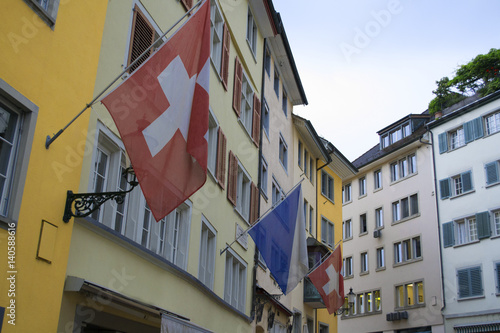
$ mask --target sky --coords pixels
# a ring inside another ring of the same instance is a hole
[[[297,0],[273,0],[275,10],[280,13],[309,105],[293,107],[295,113],[311,121],[318,134],[332,142],[351,162],[379,142],[377,131],[411,113],[419,114],[425,111],[434,96],[432,92],[436,87],[436,81],[445,76],[452,77],[459,66],[467,63],[479,54],[487,54],[491,48],[500,48],[500,0],[317,0],[313,1]]]

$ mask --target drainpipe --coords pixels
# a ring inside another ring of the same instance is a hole
[[[427,124],[427,131],[430,133],[431,143],[430,143],[432,151],[432,163],[434,180],[435,196],[436,205],[437,219],[438,234],[439,242],[439,247],[440,263],[441,273],[442,295],[442,299],[443,305],[441,309],[441,313],[446,308],[445,289],[445,285],[443,269],[442,241],[441,236],[440,220],[439,207],[439,200],[437,190],[438,190],[435,163],[435,158],[433,134],[430,128]],[[421,141],[419,142],[426,143]]]
[[[262,167],[262,158],[263,154],[262,150],[263,138],[263,120],[262,111],[264,107],[265,71],[265,66],[262,66],[262,73],[261,96],[261,108],[260,127],[259,148],[258,177],[257,188],[259,192],[258,209],[258,215],[260,216],[260,200],[261,176],[260,171]],[[252,293],[252,307],[250,315],[251,321],[253,322],[255,318],[256,291],[257,285],[257,277],[256,279],[259,257],[259,253],[257,247],[255,247],[254,260],[254,265],[252,275],[253,284]],[[267,38],[264,39],[263,56],[263,64],[265,61],[267,46]]]

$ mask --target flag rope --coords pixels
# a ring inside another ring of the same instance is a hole
[[[263,213],[263,215],[256,220],[253,225],[252,225],[244,231],[234,240],[224,248],[225,249],[220,250],[220,255],[221,255],[236,242],[240,238],[244,235],[246,234],[254,227],[269,213],[285,199],[296,187],[300,185],[305,178],[302,178],[297,184],[292,187],[292,189],[287,192],[283,197],[270,207],[267,211]]]
[[[51,143],[57,139],[65,130],[89,108],[92,107],[103,94],[120,78],[145,55],[153,48],[160,39],[162,39],[187,16],[197,7],[201,5],[201,3],[208,0],[200,0],[195,4],[175,23],[164,33],[160,36],[141,54],[130,64],[113,80],[98,94],[94,98],[90,103],[86,104],[84,108],[65,126],[61,129],[51,138],[50,135],[47,136],[45,144],[46,149],[48,149]]]

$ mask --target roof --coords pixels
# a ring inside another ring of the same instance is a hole
[[[326,148],[323,143],[321,138],[320,138],[309,120],[296,115],[292,113],[293,122],[298,131],[306,142],[307,146],[312,149],[315,156],[321,156],[326,164],[331,163],[331,158]]]
[[[329,141],[321,137],[323,143],[330,155],[331,161],[329,165],[332,170],[342,179],[349,178],[358,172],[358,169]]]

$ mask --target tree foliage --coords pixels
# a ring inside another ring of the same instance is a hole
[[[494,92],[500,90],[500,49],[496,49],[492,48],[487,54],[477,56],[468,63],[459,67],[454,78],[450,80],[447,76],[436,82],[438,88],[432,92],[437,96],[429,103],[429,111],[431,114],[450,106],[469,96],[473,95],[477,93],[481,96],[485,96]]]

